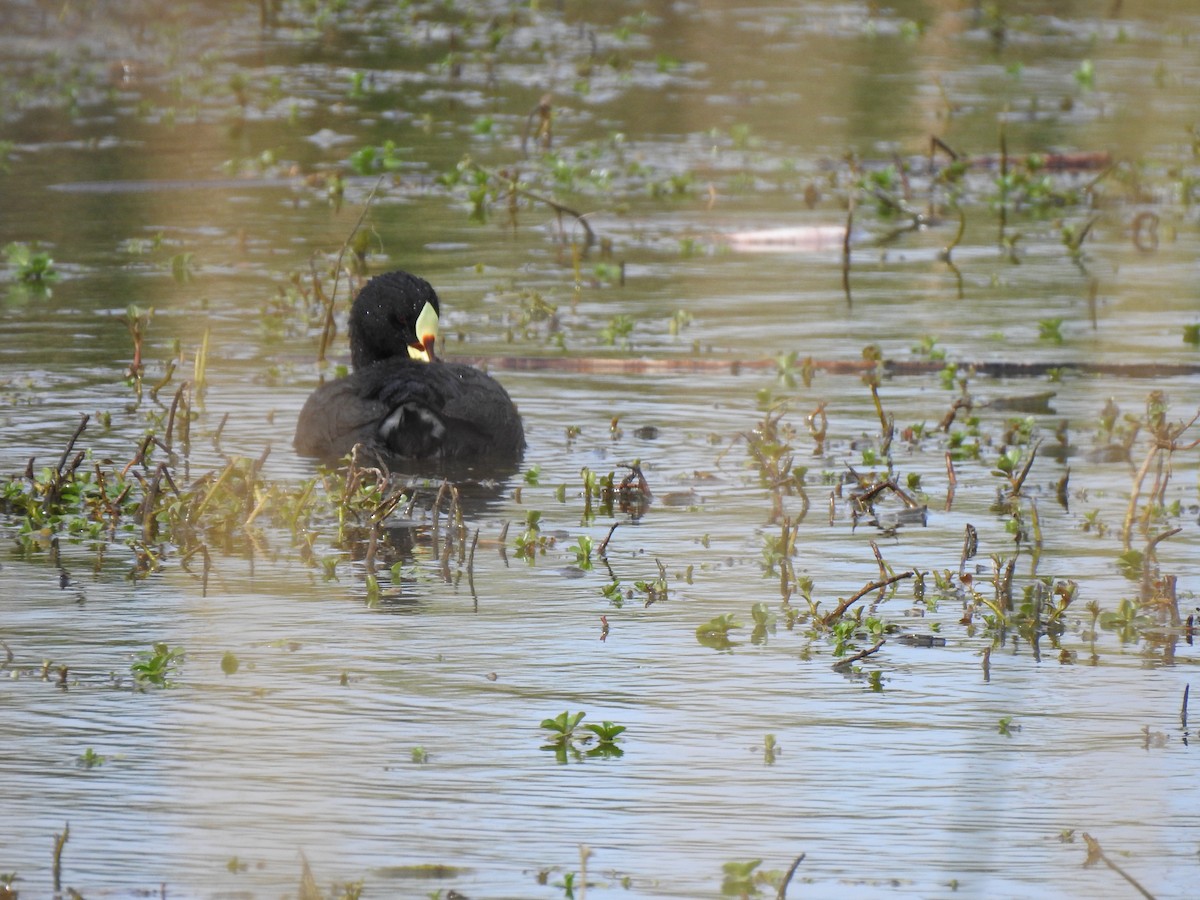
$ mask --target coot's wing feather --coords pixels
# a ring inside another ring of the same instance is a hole
[[[347,455],[356,443],[362,443],[370,447],[377,444],[378,424],[388,411],[388,407],[378,399],[378,393],[370,379],[362,377],[365,373],[356,373],[323,385],[308,398],[300,414],[293,445],[299,454],[333,462]]]
[[[504,389],[486,374],[469,366],[438,361],[432,364],[416,363],[411,365],[387,364],[391,370],[379,397],[391,411],[381,427],[381,436],[392,452],[404,456],[422,458],[468,459],[481,457],[516,458],[524,448],[523,431],[518,414]]]
[[[487,439],[492,453],[497,455],[516,456],[524,449],[525,445],[522,425],[518,414],[509,396],[501,384],[482,371],[463,364],[441,363],[449,384],[444,390],[443,418],[468,424]]]

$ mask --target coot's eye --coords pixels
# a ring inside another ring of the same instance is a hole
[[[403,316],[393,312],[388,314],[388,322],[391,327],[397,331],[405,331],[408,327],[407,319]]]

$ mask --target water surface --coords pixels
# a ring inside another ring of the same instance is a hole
[[[432,546],[431,487],[423,488],[395,578],[382,566],[375,598],[359,551],[332,545],[332,521],[316,522],[315,561],[270,517],[213,547],[209,582],[164,539],[159,567],[137,579],[131,542],[24,533],[19,516],[0,518],[0,638],[6,647],[0,776],[7,818],[0,865],[25,897],[51,894],[53,839],[70,822],[61,882],[88,896],[272,897],[298,892],[304,857],[322,891],[362,879],[366,896],[562,897],[588,846],[588,897],[722,896],[724,862],[759,860],[778,876],[803,852],[791,896],[1130,896],[1131,887],[1103,864],[1085,868],[1084,831],[1154,896],[1186,896],[1198,873],[1194,736],[1179,715],[1197,656],[1183,628],[1095,629],[1087,603],[1111,613],[1140,592],[1116,564],[1133,475],[1151,446],[1142,432],[1127,461],[1103,459],[1105,403],[1143,419],[1149,392],[1162,391],[1178,424],[1196,414],[1200,357],[1184,330],[1200,323],[1196,270],[1194,9],[1168,0],[1110,11],[1030,2],[999,12],[943,3],[663,4],[285,4],[264,24],[257,4],[183,5],[171,13],[12,4],[12,33],[0,40],[4,158],[0,244],[19,242],[52,255],[58,280],[30,286],[10,264],[0,285],[0,472],[56,464],[82,413],[93,417],[77,446],[120,469],[164,413],[208,333],[207,381],[178,480],[185,484],[239,456],[257,460],[282,496],[315,475],[289,448],[296,413],[330,367],[316,364],[317,312],[296,287],[327,271],[367,205],[367,270],[403,267],[428,277],[444,298],[447,353],[485,360],[519,404],[530,443],[521,467],[463,506],[475,556],[443,568]],[[952,492],[940,422],[962,389],[980,402],[1055,391],[1026,426],[1048,451],[1064,433],[1071,455],[1039,454],[1025,484],[1024,516],[1038,515],[1041,549],[1016,564],[1017,597],[1039,577],[1080,586],[1058,643],[963,623],[962,544],[971,524],[980,550],[964,567],[984,595],[1014,546],[994,469],[1023,413],[982,405]],[[892,570],[928,572],[923,600],[906,581],[869,611],[897,631],[852,673],[836,669],[835,641],[802,614],[791,628],[770,548],[785,516],[798,523],[790,607],[808,613],[797,579],[810,578],[822,613],[881,576],[872,542]],[[875,404],[853,363],[870,344],[901,368],[878,388],[896,427],[890,470],[928,509],[924,522],[888,529],[853,517],[847,472],[888,473]],[[1198,455],[1178,450],[1151,534],[1181,528],[1157,546],[1158,573],[1176,575],[1181,615],[1197,608]],[[580,254],[583,228],[526,195],[511,221],[499,179],[484,223],[473,218],[469,180],[446,186],[464,157],[583,214],[602,242]],[[538,723],[567,709],[626,726],[619,756],[553,753]],[[749,445],[768,414],[787,426],[808,501],[765,484]],[[585,507],[582,470],[622,477],[636,462],[656,495],[644,515]],[[159,640],[187,652],[170,689],[133,690],[129,666]],[[127,382],[129,305],[155,310],[145,336],[146,388],[140,402]],[[932,135],[977,161],[957,182],[937,180],[950,158],[927,156]],[[741,623],[724,651],[698,642],[696,627],[730,613]],[[1097,165],[1046,172],[1019,163],[1028,154],[1090,154]],[[550,151],[522,138],[546,92],[554,115]],[[616,525],[605,557],[583,572],[571,547]],[[529,562],[515,552],[532,510],[547,543]],[[985,365],[1034,362],[1052,371],[993,377]],[[830,424],[819,448],[805,420],[822,402]],[[669,595],[649,605],[637,582],[654,582],[663,567]],[[755,603],[776,617],[773,630],[752,640]],[[156,404],[148,394],[173,358],[180,364]],[[840,239],[854,206],[848,283]],[[909,646],[901,634],[945,638],[944,646]],[[789,228],[749,248],[739,234]],[[1000,193],[1002,139],[1014,180]]]

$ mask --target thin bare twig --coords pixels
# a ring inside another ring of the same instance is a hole
[[[318,362],[324,362],[326,352],[333,337],[334,323],[334,311],[338,285],[340,278],[344,256],[354,236],[362,225],[369,211],[371,203],[376,193],[386,177],[386,172],[378,178],[368,194],[360,214],[354,225],[339,251],[334,272],[334,283],[326,305],[318,354]]]
[[[486,176],[503,182],[510,192],[515,194],[546,205],[561,215],[565,214],[575,219],[583,228],[586,235],[586,247],[590,248],[596,244],[596,236],[585,215],[550,198],[522,187],[518,181],[503,174],[484,167],[473,161],[468,161],[467,166],[476,171],[480,172]]]
[[[1083,838],[1087,846],[1088,854],[1084,863],[1085,867],[1101,862],[1128,882],[1142,897],[1154,900],[1154,896],[1135,879],[1106,855],[1098,842],[1087,833],[1083,833]]]
[[[615,521],[611,526],[608,533],[605,538],[599,546],[598,551],[598,555],[602,557],[605,556],[608,545],[616,529],[620,523]]]
[[[915,574],[913,569],[882,580],[868,584],[862,589],[851,597],[841,601],[835,609],[822,618],[822,623],[827,625],[839,618],[856,602],[868,594],[897,582],[911,577]]]
[[[800,864],[805,858],[806,854],[802,852],[793,862],[786,873],[781,883],[777,893],[776,900],[786,900],[786,896],[787,888],[795,872]]]
[[[886,643],[886,639],[881,638],[871,647],[863,650],[847,658],[839,660],[833,664],[833,668],[839,670],[847,668],[855,663],[876,653]]]

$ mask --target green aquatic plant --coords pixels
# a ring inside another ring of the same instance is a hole
[[[1074,79],[1081,89],[1086,92],[1092,92],[1095,88],[1095,68],[1092,59],[1083,59],[1074,72]]]
[[[696,628],[696,640],[703,645],[718,650],[727,650],[735,646],[729,635],[731,630],[743,627],[732,612],[717,616]]]
[[[589,570],[593,567],[592,557],[593,551],[593,541],[591,537],[587,535],[580,535],[577,539],[577,543],[573,550],[576,560],[576,564],[580,569]]]
[[[544,554],[548,548],[554,545],[555,537],[543,534],[539,525],[542,515],[541,511],[529,510],[526,516],[526,526],[524,531],[515,538],[515,552],[518,557],[532,563],[540,552]]]
[[[402,151],[393,140],[389,140],[378,146],[366,145],[353,152],[346,160],[347,165],[356,175],[367,176],[382,172],[386,173],[398,171],[405,165],[405,161],[399,155]]]
[[[867,639],[879,644],[886,629],[884,621],[877,617],[869,616],[864,618],[854,617],[844,617],[832,622],[831,635],[834,641],[832,654],[836,657],[842,657],[856,648],[856,640]]]
[[[755,872],[762,863],[761,858],[747,861],[729,861],[722,865],[723,878],[721,889],[721,896],[746,898],[760,895],[759,886],[764,883],[764,873]]]
[[[1039,335],[1039,339],[1046,340],[1059,345],[1063,344],[1065,340],[1061,330],[1064,320],[1061,318],[1047,318],[1038,321]]]
[[[779,745],[774,734],[769,733],[764,736],[763,747],[765,765],[771,765],[775,763],[780,751]]]
[[[1109,530],[1109,526],[1100,518],[1101,514],[1101,510],[1097,509],[1093,509],[1084,514],[1080,527],[1085,533],[1092,533],[1101,538],[1105,537]]]
[[[1009,497],[1014,500],[1021,495],[1024,484],[1027,479],[1038,453],[1040,441],[1032,446],[1027,454],[1020,445],[1007,446],[1002,450],[992,471],[993,475],[1007,480],[1009,488]]]
[[[14,270],[18,281],[26,284],[43,285],[58,278],[53,259],[47,252],[38,250],[23,242],[10,242],[3,249],[8,266]]]
[[[634,320],[630,315],[620,314],[613,317],[600,333],[601,341],[610,346],[619,345],[625,349],[629,349],[631,336],[634,328]]]
[[[795,465],[797,431],[783,419],[790,406],[786,400],[764,404],[764,414],[760,423],[752,430],[739,434],[737,439],[744,441],[758,471],[761,484],[769,489],[772,505],[769,521],[773,523],[785,518],[785,497],[794,496],[800,499],[801,509],[795,518],[803,519],[809,507],[809,501],[804,486],[807,467]],[[822,402],[807,418],[809,429],[820,451],[828,423]],[[788,546],[786,542],[777,549],[786,550]]]
[[[1188,421],[1175,423],[1168,420],[1169,403],[1163,391],[1154,390],[1147,395],[1144,417],[1131,422],[1132,435],[1124,446],[1131,450],[1136,432],[1144,430],[1151,436],[1150,445],[1140,466],[1136,468],[1122,529],[1122,545],[1127,554],[1133,549],[1132,542],[1134,525],[1138,525],[1147,542],[1143,552],[1148,563],[1153,563],[1157,544],[1177,533],[1178,529],[1169,529],[1156,535],[1150,533],[1151,524],[1162,520],[1168,509],[1165,498],[1172,471],[1171,461],[1176,453],[1200,448],[1200,438],[1184,441],[1184,435],[1200,421],[1200,408]],[[1149,490],[1145,490],[1146,479],[1153,469],[1156,473]]]
[[[696,175],[690,171],[675,173],[670,173],[662,177],[652,178],[647,181],[646,186],[647,191],[652,198],[659,200],[681,199],[690,196],[695,189]]]
[[[77,762],[78,767],[88,770],[102,766],[106,761],[105,757],[95,752],[93,748],[89,747],[85,752],[78,757]]]
[[[135,391],[136,396],[141,400],[142,377],[144,373],[144,344],[147,331],[155,313],[154,307],[143,309],[134,304],[130,304],[126,309],[125,316],[125,324],[133,344],[133,355],[132,360],[126,370],[125,376]]]
[[[193,262],[193,252],[180,252],[171,257],[169,263],[171,273],[174,280],[177,284],[186,284],[194,278],[195,272]]]
[[[96,550],[98,565],[110,543],[124,543],[132,552],[131,580],[143,579],[173,557],[186,572],[202,562],[201,585],[206,591],[213,551],[230,552],[239,547],[265,548],[266,533],[289,535],[304,561],[336,575],[336,559],[318,554],[317,541],[328,541],[338,550],[364,545],[369,571],[384,521],[409,494],[389,486],[384,472],[352,463],[342,470],[330,470],[297,486],[268,482],[261,473],[267,454],[255,460],[231,455],[222,468],[193,476],[185,472],[193,412],[183,386],[169,408],[146,411],[164,431],[147,431],[130,460],[93,459],[89,451],[75,449],[91,418],[84,416],[54,466],[29,465],[24,473],[0,482],[0,513],[15,523],[22,542],[34,553],[62,538],[89,543]],[[453,533],[462,545],[456,501],[452,499]]]
[[[1141,580],[1144,569],[1144,555],[1141,550],[1131,549],[1120,554],[1116,560],[1117,568],[1125,578],[1136,582]]]
[[[484,167],[468,156],[460,160],[454,168],[439,175],[435,182],[453,195],[464,196],[469,203],[471,220],[480,223],[489,222],[492,206],[501,204],[508,217],[508,224],[515,230],[518,225],[518,213],[524,207],[532,204],[548,206],[558,217],[563,243],[569,242],[565,221],[570,220],[572,246],[579,252],[597,244],[596,234],[585,216],[562,201],[555,193],[564,170],[556,163],[550,167],[537,169],[534,174],[545,176],[538,178],[508,170],[496,170]],[[579,235],[583,246],[575,242],[575,235]],[[575,260],[577,275],[580,259],[577,255]],[[546,160],[560,159],[547,154]],[[595,172],[603,167],[592,167]]]
[[[572,871],[563,873],[560,880],[553,885],[563,891],[564,900],[575,900],[576,880],[578,873]]]
[[[606,720],[598,724],[589,724],[583,727],[594,734],[601,746],[608,746],[615,745],[618,736],[627,730],[626,726],[618,725],[610,721]]]
[[[183,661],[185,654],[183,650],[176,648],[171,648],[165,643],[154,643],[152,650],[140,653],[137,660],[129,666],[138,690],[145,690],[150,687],[169,688],[174,685],[170,678],[176,673]]]
[[[1070,222],[1064,222],[1060,230],[1060,238],[1071,259],[1082,266],[1083,256],[1083,244],[1092,228],[1098,220],[1099,216],[1094,216],[1079,226]]]
[[[938,340],[935,336],[929,335],[925,335],[920,338],[919,343],[911,347],[911,352],[915,355],[922,356],[934,361],[946,360],[946,351],[936,346]]]
[[[903,180],[900,169],[895,165],[888,165],[862,173],[858,182],[858,189],[865,197],[874,201],[876,214],[881,218],[887,219],[898,214],[909,216],[913,215],[907,208],[900,194],[903,189]]]
[[[658,577],[653,579],[643,579],[634,581],[634,590],[645,595],[645,605],[649,606],[658,601],[668,599],[668,586],[665,568],[661,561],[655,560],[658,567]]]
[[[723,880],[721,890],[722,896],[745,897],[758,896],[760,892],[754,878],[754,871],[761,863],[760,859],[747,862],[728,862],[723,865]]]
[[[791,560],[798,550],[796,541],[799,523],[793,523],[790,517],[785,517],[777,534],[768,531],[763,533],[762,561],[764,578],[774,576],[778,569],[781,579],[790,580],[794,575],[791,565]]]
[[[614,607],[621,608],[625,597],[620,580],[614,577],[613,580],[605,584],[601,590],[602,595],[611,602]]]
[[[948,390],[954,390],[960,386],[959,374],[959,367],[956,363],[948,362],[938,373],[939,382],[943,389]]]
[[[1122,598],[1116,610],[1100,613],[1098,623],[1101,628],[1115,633],[1123,644],[1134,643],[1139,640],[1144,630],[1154,625],[1155,621],[1152,617],[1145,615],[1142,606],[1137,602],[1129,598]]]
[[[769,634],[774,633],[775,629],[776,617],[765,602],[756,602],[751,608],[751,616],[754,624],[751,635],[751,643],[758,645],[766,642]]]
[[[978,419],[973,417],[968,422],[968,428],[951,430],[947,443],[948,451],[952,460],[957,461],[980,459],[982,446],[978,429]]]
[[[570,744],[575,738],[575,729],[586,715],[584,711],[573,713],[565,711],[555,717],[544,719],[539,726],[550,733],[551,744],[560,745]]]

